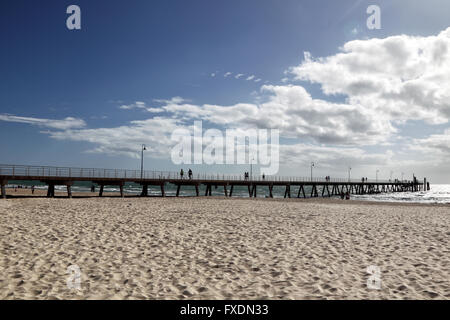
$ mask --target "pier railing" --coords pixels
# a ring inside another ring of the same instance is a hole
[[[140,180],[141,178],[145,180],[158,180],[162,179],[167,180],[189,180],[187,172],[181,177],[180,172],[160,171],[143,171],[141,176],[141,170],[113,169],[89,168],[63,167],[41,166],[11,165],[0,165],[0,176],[17,177],[60,178],[69,178],[74,179],[78,178],[87,179],[91,178],[98,179],[104,178],[107,179],[113,179]],[[223,174],[195,173],[191,176],[193,180],[237,181],[277,182],[281,181],[286,182],[313,182],[322,183],[326,182],[347,183],[345,182],[358,183],[364,182],[371,183],[390,183],[395,182],[404,183],[409,182],[406,180],[401,181],[397,180],[369,179],[363,181],[360,179],[336,178],[325,179],[325,177],[305,177],[283,176],[270,176],[254,175],[246,179],[243,175]]]

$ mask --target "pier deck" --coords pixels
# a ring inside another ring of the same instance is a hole
[[[274,197],[272,191],[274,186],[285,186],[284,198],[288,198],[292,196],[301,197],[329,197],[348,192],[352,194],[365,194],[395,192],[415,192],[429,189],[429,184],[424,178],[422,182],[417,179],[412,181],[386,180],[363,180],[307,178],[303,177],[261,176],[255,176],[245,179],[243,175],[229,175],[195,174],[190,178],[185,176],[181,177],[179,173],[158,171],[146,171],[115,169],[81,168],[54,167],[44,166],[0,165],[1,198],[6,198],[6,186],[9,181],[38,181],[48,185],[47,197],[54,197],[56,185],[67,186],[68,198],[72,197],[72,187],[75,182],[90,182],[100,187],[99,196],[103,195],[104,186],[119,186],[121,198],[125,196],[123,188],[126,183],[134,183],[142,186],[141,196],[148,196],[148,186],[159,186],[161,190],[161,196],[166,196],[165,189],[166,184],[174,184],[177,188],[176,196],[179,196],[181,188],[185,186],[195,186],[196,195],[200,196],[200,185],[206,186],[205,196],[211,196],[213,187],[223,187],[225,197],[232,197],[234,186],[247,186],[249,197],[257,197],[257,188],[262,187],[268,188],[270,197]],[[305,187],[312,189],[306,192]]]

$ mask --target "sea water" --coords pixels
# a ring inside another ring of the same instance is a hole
[[[352,200],[374,201],[393,202],[428,203],[450,204],[450,185],[442,184],[433,184],[430,191],[385,193],[360,195],[351,195]],[[29,187],[34,184],[36,189],[41,189],[46,190],[47,186],[42,183],[35,183],[28,181],[11,181],[8,187],[13,187],[19,185],[30,188]],[[124,187],[124,192],[128,195],[139,195],[143,189],[140,185],[132,183],[127,183]],[[75,182],[72,188],[72,192],[85,192],[90,193],[92,183],[86,182]],[[248,186],[235,186],[233,190],[233,197],[249,197]],[[181,186],[180,196],[195,196],[195,186]],[[285,187],[281,186],[273,186],[273,198],[284,198]],[[268,186],[257,186],[257,196],[260,198],[267,198],[269,194]],[[166,184],[165,189],[166,196],[176,196],[176,186],[171,184]],[[149,186],[148,192],[150,196],[161,196],[161,191],[159,186]],[[213,185],[212,190],[212,196],[224,196],[224,187],[218,185],[216,189]],[[119,192],[118,186],[105,186],[104,192]],[[291,198],[297,197],[299,188],[296,186],[291,186]],[[311,191],[311,187],[305,187],[305,195],[310,198]],[[56,191],[66,191],[66,186],[55,186]],[[200,195],[204,196],[206,188],[203,184],[200,188]],[[99,186],[96,186],[96,192],[99,192]],[[318,191],[320,198],[321,192],[320,187]],[[230,192],[230,185],[226,188]],[[337,196],[333,198],[341,198]]]

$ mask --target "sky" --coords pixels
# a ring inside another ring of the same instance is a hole
[[[145,168],[149,170],[177,170],[190,167],[196,172],[241,173],[249,166],[213,164],[176,165],[170,156],[175,143],[171,135],[179,128],[191,129],[195,121],[202,121],[204,129],[278,129],[280,136],[280,175],[309,176],[311,162],[315,162],[314,175],[346,178],[350,166],[352,178],[367,177],[394,178],[427,177],[433,184],[450,182],[450,2],[445,0],[350,1],[252,0],[127,1],[47,0],[40,1],[8,0],[0,2],[0,137],[0,163],[10,164],[139,169],[141,145],[146,144]],[[76,4],[81,10],[81,30],[68,30],[66,8]],[[381,8],[381,29],[367,28],[367,7],[376,4]],[[261,168],[255,163],[256,173]]]

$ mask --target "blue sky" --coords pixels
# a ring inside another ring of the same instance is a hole
[[[225,107],[245,103],[258,105],[274,92],[261,92],[261,86],[301,86],[314,98],[333,103],[345,103],[350,99],[345,90],[331,95],[324,92],[322,87],[326,80],[317,76],[285,72],[303,62],[305,51],[316,57],[328,57],[336,55],[344,44],[355,39],[367,40],[402,35],[425,37],[435,36],[449,27],[450,3],[444,0],[424,1],[275,1],[271,0],[245,1],[82,1],[16,1],[3,1],[0,5],[0,35],[3,43],[0,52],[0,70],[2,77],[0,84],[0,114],[37,119],[63,119],[70,117],[83,120],[93,139],[81,138],[76,141],[66,138],[57,139],[45,132],[56,129],[43,125],[36,126],[24,121],[0,120],[1,150],[1,163],[134,168],[139,167],[139,159],[119,153],[87,152],[100,144],[95,139],[95,129],[125,126],[131,122],[170,115],[149,113],[137,108],[126,110],[119,107],[143,101],[147,107],[159,107],[165,103],[154,101],[181,97],[196,107],[208,104]],[[403,170],[410,174],[415,170],[436,180],[447,180],[450,176],[440,174],[446,167],[439,160],[447,154],[441,143],[437,143],[434,158],[424,163],[398,163],[415,157],[420,151],[430,155],[430,150],[415,149],[404,154],[397,154],[386,163],[381,160],[373,163],[338,159],[336,168],[332,168],[333,158],[323,158],[324,166],[318,166],[318,173],[346,177],[345,161],[354,168],[355,175],[369,175],[378,167],[384,172]],[[388,138],[389,143],[359,143],[357,148],[369,154],[385,154],[411,143],[411,139],[431,139],[445,142],[445,130],[449,127],[447,121],[429,124],[415,114],[401,121],[391,118],[387,121],[399,129]],[[317,148],[337,148],[348,154],[348,144],[340,142],[336,144],[304,136],[292,138],[288,135],[281,140],[286,144],[307,143],[315,149],[308,158],[317,159]],[[82,29],[77,32],[66,28],[66,8],[72,4],[80,6],[82,14]],[[366,26],[366,9],[372,3],[381,7],[382,30],[368,30]],[[158,170],[179,168],[162,157],[149,154],[147,167]],[[309,169],[304,160],[295,165],[298,175],[306,175]],[[207,171],[231,172],[236,169],[215,166],[198,168]],[[287,162],[279,172],[290,175],[290,166]],[[215,122],[210,127],[224,128]]]

